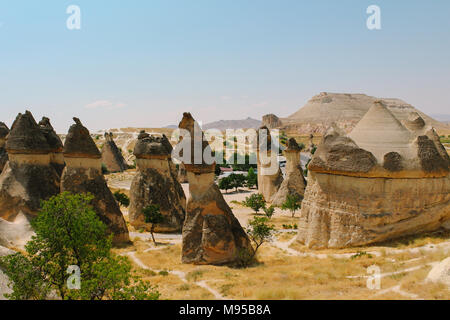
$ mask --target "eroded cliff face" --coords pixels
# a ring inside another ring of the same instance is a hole
[[[413,179],[373,178],[364,178],[311,172],[308,178],[308,185],[302,205],[300,218],[298,239],[309,247],[317,249],[326,248],[340,248],[363,245],[403,236],[437,229],[446,221],[450,220],[450,177]]]

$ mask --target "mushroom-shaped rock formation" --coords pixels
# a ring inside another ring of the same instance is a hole
[[[108,231],[114,235],[113,240],[115,244],[124,243],[129,241],[129,236],[127,226],[119,206],[107,185],[101,170],[101,155],[90,135],[88,129],[83,126],[78,118],[74,118],[75,124],[70,127],[64,146],[64,155],[66,166],[63,172],[61,180],[61,192],[84,193],[91,193],[94,197],[92,204],[94,209],[100,218],[108,227]]]
[[[106,167],[109,172],[122,172],[127,170],[128,166],[123,156],[121,150],[117,146],[113,139],[113,134],[105,132],[105,142],[102,148],[102,162]]]
[[[160,211],[164,217],[164,221],[155,227],[155,231],[160,232],[174,232],[181,231],[184,221],[185,216],[186,200],[183,190],[172,170],[171,165],[172,163],[170,153],[163,137],[152,136],[142,131],[134,148],[134,155],[136,156],[137,172],[132,182],[130,192],[130,204],[129,213],[130,223],[136,227],[146,227],[143,211],[144,208],[151,204],[159,205]]]
[[[449,169],[450,161],[432,127],[428,127],[415,114],[404,127],[382,103],[376,101],[374,105],[366,114],[348,136],[332,126],[325,135],[309,165],[308,183],[302,205],[298,240],[311,248],[337,248],[364,245],[408,235],[437,229],[450,221],[450,182]]]
[[[41,121],[39,122],[39,126],[41,131],[45,137],[50,147],[50,164],[54,167],[57,172],[60,177],[65,166],[63,151],[63,144],[60,138],[56,133],[50,122],[49,118],[43,117]]]
[[[288,145],[284,152],[286,159],[286,171],[285,178],[282,183],[278,191],[275,195],[273,199],[272,204],[276,206],[281,206],[285,202],[288,195],[294,195],[303,200],[306,184],[306,182],[303,175],[303,171],[301,167],[300,159],[300,155],[301,149],[294,138],[289,138]]]
[[[222,264],[236,262],[241,256],[252,252],[251,244],[247,235],[225,201],[218,187],[214,181],[214,173],[215,163],[209,164],[202,158],[194,163],[194,144],[199,150],[195,150],[202,154],[209,146],[207,141],[203,139],[203,134],[200,128],[190,113],[185,113],[178,127],[188,131],[193,138],[187,143],[191,151],[191,157],[185,165],[190,193],[187,203],[186,218],[183,228],[182,249],[182,262],[197,264]]]
[[[31,113],[27,111],[23,114],[19,114],[13,124],[5,145],[9,160],[6,164],[0,176],[0,245],[16,247],[23,247],[30,238],[33,232],[28,220],[36,216],[40,208],[40,202],[49,198],[59,193],[59,177],[56,171],[50,164],[50,146]]]
[[[6,139],[9,133],[9,129],[4,122],[0,122],[0,174],[8,160],[8,157],[7,152],[5,146],[6,143]]]
[[[272,202],[275,195],[278,191],[283,181],[283,177],[279,165],[277,158],[278,152],[278,147],[275,141],[273,141],[270,131],[266,126],[262,126],[258,131],[257,158],[258,191],[258,192],[262,194],[264,198],[267,202]]]

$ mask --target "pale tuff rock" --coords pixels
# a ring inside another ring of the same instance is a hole
[[[303,199],[304,194],[306,185],[306,182],[303,175],[303,171],[301,167],[300,158],[300,154],[301,150],[299,146],[294,138],[289,138],[287,149],[284,152],[286,159],[286,174],[284,179],[278,191],[275,195],[273,199],[272,204],[276,206],[281,206],[285,202],[288,195],[294,195],[298,197],[298,199]]]
[[[50,156],[51,148],[31,113],[27,111],[25,114],[19,114],[11,128],[6,144],[9,160],[6,164],[0,177],[0,245],[11,247],[23,247],[33,233],[29,221],[38,214],[41,200],[45,200],[59,193],[59,176],[55,170],[50,164]]]
[[[107,185],[101,170],[101,155],[90,135],[88,129],[83,126],[78,118],[74,118],[75,124],[70,127],[69,132],[65,140],[64,149],[64,154],[66,165],[61,178],[61,192],[84,193],[91,193],[94,197],[92,204],[94,209],[100,218],[107,226],[110,233],[114,234],[113,240],[115,244],[129,242],[128,230],[120,208]]]
[[[40,122],[39,121],[39,126],[41,131],[45,137],[50,147],[50,163],[55,169],[60,177],[65,166],[64,158],[63,153],[63,144],[60,138],[56,133],[50,122],[50,119],[44,116]]]
[[[427,277],[426,280],[431,282],[440,283],[446,284],[450,289],[450,257],[449,257],[439,263],[432,268]]]
[[[245,232],[227,204],[214,180],[214,170],[215,164],[207,164],[203,160],[201,164],[185,164],[189,185],[190,195],[187,203],[186,218],[183,228],[182,249],[182,262],[197,264],[222,264],[235,262],[243,255],[249,255],[252,251],[250,241]],[[179,125],[180,129],[188,130],[193,137],[194,126],[199,128],[190,113],[184,113],[183,118]],[[210,145],[205,141],[197,141],[204,151]],[[192,138],[190,142],[192,150],[195,143]],[[201,133],[197,138],[204,140]]]
[[[102,162],[106,167],[109,172],[122,172],[126,170],[128,166],[120,150],[117,146],[113,139],[113,133],[107,133],[106,131],[105,135],[105,142],[102,148]]]
[[[335,93],[323,92],[311,98],[301,109],[286,118],[277,118],[271,115],[263,118],[264,124],[271,128],[276,128],[297,134],[312,134],[310,133],[324,134],[332,123],[347,133],[351,131],[372,106],[376,100],[381,100],[387,107],[390,112],[400,121],[407,121],[409,117],[410,113],[414,112],[420,116],[425,123],[439,129],[449,129],[449,126],[439,122],[426,115],[415,108],[411,105],[399,99],[379,98],[368,96],[364,94],[357,94]]]
[[[278,191],[283,181],[283,177],[277,159],[277,152],[273,152],[272,150],[278,150],[278,148],[275,141],[273,141],[269,130],[266,126],[262,126],[258,132],[257,159],[258,190],[258,192],[262,194],[264,198],[267,202],[272,202],[275,195]],[[264,137],[264,141],[259,139]]]
[[[308,183],[302,205],[298,240],[312,248],[338,248],[363,245],[440,228],[450,220],[450,194],[449,157],[443,154],[440,143],[432,127],[425,125],[415,114],[407,127],[401,124],[386,107],[382,101],[375,103],[351,133],[347,136],[337,128],[332,126],[325,135],[309,165]]]
[[[8,155],[5,146],[6,142],[6,139],[9,133],[9,129],[4,122],[0,122],[0,174],[8,160]]]
[[[159,224],[155,227],[155,231],[160,232],[174,232],[181,231],[184,221],[185,216],[186,200],[183,190],[177,179],[171,159],[171,147],[169,142],[165,136],[161,137],[152,136],[142,131],[138,138],[134,151],[136,158],[137,172],[132,182],[130,193],[130,204],[129,213],[130,223],[137,228],[142,227],[146,227],[145,218],[142,210],[150,204],[159,205],[161,214],[165,217],[164,222]]]

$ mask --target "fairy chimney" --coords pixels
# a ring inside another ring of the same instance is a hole
[[[8,160],[8,156],[5,148],[6,140],[7,137],[9,133],[9,129],[4,122],[0,122],[0,174]]]
[[[39,126],[41,131],[45,137],[50,147],[50,163],[55,169],[60,177],[65,166],[63,151],[63,144],[60,138],[56,133],[50,122],[49,118],[43,117],[41,121],[39,122]]]
[[[264,199],[268,202],[272,202],[273,198],[278,191],[283,181],[283,177],[278,163],[276,150],[278,149],[271,136],[270,131],[266,126],[262,126],[258,131],[257,158],[258,189],[258,192],[263,195]]]
[[[64,146],[64,155],[66,166],[63,172],[61,180],[61,192],[84,193],[91,193],[94,197],[92,204],[94,209],[100,218],[108,227],[108,231],[114,235],[113,240],[115,244],[129,242],[129,236],[127,226],[119,206],[107,185],[101,170],[101,155],[90,135],[88,129],[83,126],[78,118],[74,118],[75,124],[70,127]]]
[[[0,177],[0,245],[23,247],[33,233],[29,220],[37,215],[42,200],[46,200],[59,193],[59,177],[56,171],[50,164],[50,157],[51,148],[31,113],[27,111],[23,114],[19,114],[13,124],[5,145],[9,160],[6,164]]]
[[[204,140],[202,131],[190,113],[185,113],[178,127],[188,131],[193,138],[186,143],[191,150],[191,159],[184,159],[190,194],[187,202],[186,219],[183,227],[182,248],[182,262],[197,264],[222,264],[236,262],[241,256],[252,252],[252,248],[248,237],[226,202],[214,180],[214,173],[215,163],[207,163],[204,158],[199,159],[194,155],[203,154],[209,147],[208,141]]]
[[[121,150],[117,146],[113,138],[113,133],[107,133],[106,131],[105,135],[105,142],[102,148],[102,162],[106,167],[109,172],[122,172],[126,170],[128,166],[123,156]]]
[[[161,213],[164,217],[164,221],[156,226],[154,230],[158,232],[176,232],[181,231],[184,222],[185,214],[186,199],[182,188],[175,176],[171,164],[172,163],[169,148],[165,137],[152,136],[142,131],[139,135],[134,150],[134,154],[136,158],[137,172],[133,179],[130,191],[130,200],[129,217],[131,225],[137,228],[150,226],[145,223],[145,219],[143,211],[149,204],[158,205]]]
[[[300,157],[301,149],[294,138],[289,138],[287,149],[284,150],[284,154],[286,158],[286,172],[285,177],[278,191],[273,199],[272,204],[276,206],[281,206],[285,201],[288,195],[292,195],[297,196],[298,199],[303,199],[304,194],[306,185],[306,182],[303,175],[303,172],[300,161]]]
[[[328,130],[308,166],[308,182],[300,215],[298,240],[311,248],[339,248],[365,245],[409,235],[436,230],[450,223],[450,160],[433,128],[429,126],[417,115],[413,115],[403,126],[381,100],[376,102],[348,135],[333,126]]]

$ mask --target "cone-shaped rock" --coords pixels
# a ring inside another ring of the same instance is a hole
[[[194,152],[203,153],[209,146],[207,141],[203,139],[203,134],[200,128],[190,113],[184,113],[183,118],[179,125],[180,129],[188,130],[193,138],[188,141],[183,141],[191,151],[191,157],[186,157],[188,161],[198,160],[195,162],[185,163],[190,193],[187,204],[186,217],[183,228],[182,251],[182,262],[197,264],[218,264],[231,263],[237,261],[240,255],[253,252],[247,235],[232,212],[214,181],[214,171],[215,163],[210,164],[202,158],[194,159]]]
[[[41,131],[45,137],[50,147],[50,162],[60,176],[61,176],[63,170],[65,166],[64,158],[63,153],[63,144],[60,138],[56,133],[50,122],[49,118],[43,117],[41,121],[39,122],[39,126]]]
[[[63,172],[61,180],[61,192],[67,191],[74,193],[91,193],[94,197],[92,204],[99,217],[108,227],[109,232],[114,234],[113,243],[121,243],[128,242],[129,238],[127,226],[119,206],[107,185],[101,170],[101,155],[90,135],[88,129],[83,126],[78,118],[74,118],[75,124],[70,127],[64,146],[64,155],[66,166]]]
[[[186,199],[182,188],[173,172],[171,157],[167,144],[166,138],[151,136],[145,132],[141,132],[135,145],[134,154],[136,156],[137,172],[133,179],[130,191],[130,203],[129,214],[130,222],[133,226],[138,227],[146,226],[145,219],[143,212],[144,208],[152,204],[159,205],[161,214],[164,216],[164,221],[155,227],[155,231],[160,232],[172,232],[181,231],[185,217]]]
[[[46,139],[31,113],[28,111],[23,114],[19,114],[13,124],[6,143],[6,149],[9,159],[0,176],[0,245],[16,247],[23,247],[30,238],[33,232],[29,222],[38,212],[41,200],[45,200],[59,193],[59,177],[56,171],[50,164],[50,148]]]
[[[427,231],[435,230],[450,222],[450,182],[449,169],[450,161],[433,128],[424,124],[421,118],[413,115],[403,126],[382,103],[377,101],[348,136],[333,127],[327,132],[309,164],[308,183],[302,205],[298,240],[312,248],[337,248],[363,245]]]
[[[281,206],[285,202],[288,195],[294,195],[298,197],[298,199],[303,199],[306,185],[306,182],[303,175],[303,171],[301,167],[300,159],[300,155],[301,149],[294,138],[290,138],[288,142],[288,147],[284,152],[286,159],[286,172],[285,177],[278,191],[273,199],[272,204],[276,206]]]
[[[6,139],[9,133],[9,129],[4,122],[0,122],[0,174],[8,160],[8,157],[7,152],[5,146],[6,143]]]
[[[258,131],[257,158],[258,192],[263,195],[264,199],[268,202],[272,202],[275,195],[278,191],[283,181],[283,177],[277,158],[278,152],[278,148],[275,141],[272,140],[270,131],[266,126],[262,126]]]
[[[113,133],[105,133],[105,142],[102,148],[102,162],[106,167],[109,172],[122,172],[126,170],[128,166],[120,150],[117,146],[113,139]]]

